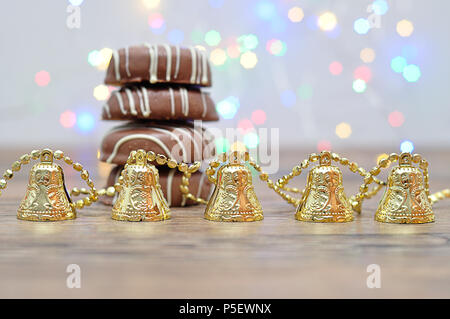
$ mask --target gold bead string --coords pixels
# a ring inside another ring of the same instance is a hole
[[[43,152],[50,152],[55,159],[63,161],[70,166],[76,171],[80,172],[80,176],[82,180],[84,180],[89,188],[89,190],[82,188],[85,190],[85,194],[89,196],[70,204],[73,208],[81,209],[85,206],[89,206],[90,205],[98,200],[98,193],[95,187],[93,181],[89,178],[90,174],[87,170],[83,168],[82,164],[78,163],[74,163],[72,159],[68,156],[64,156],[64,152],[58,150],[54,152],[48,149],[42,150],[33,150],[31,153],[22,155],[19,159],[12,164],[11,169],[6,170],[3,175],[3,179],[0,179],[0,189],[4,190],[7,186],[7,181],[12,179],[14,175],[14,172],[19,172],[22,166],[29,164],[31,160],[38,160]]]
[[[182,178],[182,184],[180,188],[183,198],[185,198],[199,204],[207,204],[208,200],[198,197],[192,194],[189,189],[189,181],[191,177],[192,172],[185,172]],[[216,179],[215,175],[216,173],[216,169],[222,165],[227,163],[228,161],[227,153],[222,153],[218,155],[217,159],[210,162],[205,172],[208,179],[211,183],[216,184]],[[232,153],[235,157],[241,155],[236,151]],[[248,154],[247,151],[241,158],[248,158]]]
[[[300,199],[298,199],[290,195],[283,192],[283,188],[278,185],[278,183],[274,183],[271,179],[268,178],[268,174],[262,170],[262,168],[258,165],[254,159],[250,158],[249,162],[248,162],[259,174],[259,178],[263,181],[267,183],[268,187],[272,189],[278,194],[285,200],[289,203],[297,207],[300,202]],[[294,172],[294,168],[292,173],[291,173],[282,177],[284,183],[284,181],[288,181],[291,179],[295,176],[296,176]]]
[[[450,198],[450,189],[445,189],[438,192],[434,193],[429,196],[429,198],[431,202],[431,204],[433,204],[441,200],[448,198]]]
[[[157,154],[152,151],[148,151],[150,152],[146,152],[146,160],[149,162],[155,162],[160,165],[166,165],[170,168],[177,168],[181,172],[185,174],[190,174],[198,170],[200,166],[201,162],[195,162],[190,165],[183,162],[177,162],[176,160],[169,158],[162,154]],[[117,191],[118,193],[122,186],[124,177],[123,176],[123,172],[129,164],[133,164],[136,160],[136,154],[139,150],[130,152],[125,165],[117,182],[112,186],[98,190],[98,196],[103,196],[114,197]],[[89,191],[84,188],[73,188],[70,195],[77,196],[81,194],[85,194]],[[182,186],[180,184],[180,189]]]

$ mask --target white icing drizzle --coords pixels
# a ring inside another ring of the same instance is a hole
[[[142,92],[144,103],[141,104],[141,111],[144,117],[148,117],[149,116],[151,112],[150,107],[148,96],[148,94],[145,88],[146,87],[142,87]]]
[[[158,47],[159,46],[155,45],[153,46],[152,47],[152,51],[150,51],[154,54],[151,57],[151,65],[150,82],[152,83],[156,83],[158,80],[157,74],[158,60]]]
[[[173,178],[175,173],[177,169],[175,168],[171,169],[170,170],[167,178],[167,182],[166,197],[167,197],[168,205],[171,206],[172,202],[172,188]]]
[[[202,54],[202,76],[201,83],[203,84],[207,84],[208,82],[207,58],[205,53],[204,52],[200,53]]]
[[[201,91],[200,92],[202,102],[203,110],[202,115],[201,115],[203,119],[205,117],[207,112],[207,108],[205,98],[204,93],[205,92]]]
[[[170,86],[169,88],[170,99],[171,105],[171,115],[174,116],[175,116],[175,108],[174,95],[173,90]]]
[[[115,93],[114,91],[114,94],[116,97],[118,101],[119,107],[123,115],[126,115],[127,113],[126,109],[124,107],[123,101],[121,95],[117,90]]]
[[[167,62],[166,63],[166,81],[170,81],[171,74],[172,56],[171,48],[169,45],[165,44],[162,46],[164,46],[166,53]]]
[[[159,124],[155,123],[149,124],[146,123],[138,122],[128,122],[128,123],[118,126],[114,127],[109,130],[109,132],[112,132],[126,130],[132,128],[137,128],[150,129]],[[178,125],[167,123],[160,124],[160,125],[156,127],[162,127],[166,129],[166,130],[172,128],[172,129],[179,128],[180,128],[180,126]],[[193,130],[193,128],[189,127],[185,128]],[[185,127],[186,126],[182,126],[181,127]],[[200,134],[202,133],[197,133]]]
[[[115,75],[117,81],[120,81],[120,73],[119,66],[120,58],[119,54],[117,50],[113,50],[112,54],[113,56],[114,61]]]
[[[158,128],[156,127],[152,127],[151,129],[158,131],[171,136],[173,140],[174,140],[178,143],[181,148],[182,152],[183,161],[187,163],[188,162],[186,149],[185,146],[180,140],[177,135],[170,131],[170,130]],[[166,154],[168,155],[172,155],[171,151]]]
[[[197,70],[196,61],[197,63],[196,51],[194,48],[190,47],[191,57],[191,75],[190,82],[191,84],[195,84]]]
[[[106,161],[108,163],[112,163],[112,162],[116,156],[119,149],[122,144],[130,140],[137,139],[143,139],[150,140],[154,142],[160,146],[167,155],[171,154],[169,148],[159,139],[152,135],[146,134],[132,134],[125,136],[118,140],[114,146],[113,151]]]
[[[136,90],[139,100],[139,105],[142,113],[142,111],[143,99],[142,94],[139,89]]]
[[[179,90],[181,101],[182,113],[184,116],[188,116],[189,110],[189,101],[188,92],[186,88],[180,87]]]
[[[104,107],[102,107],[108,118],[112,118],[111,117],[110,109],[108,103],[106,103],[102,106]]]
[[[148,47],[149,53],[149,79],[150,83],[156,83],[158,80],[157,76],[158,58],[158,46],[156,45],[152,45],[146,44],[144,45]]]
[[[131,114],[136,116],[138,114],[135,106],[135,102],[131,91],[127,88],[125,88],[125,91],[129,102],[130,108],[130,110]]]
[[[202,66],[202,56],[201,51],[199,51],[197,56],[198,62],[198,67],[197,78],[196,83],[199,84],[200,82],[202,71],[203,73]]]
[[[126,72],[129,78],[130,76],[131,78],[131,74],[129,68],[129,47],[127,47],[129,46],[125,47],[125,66]]]
[[[176,48],[176,64],[175,68],[174,79],[177,79],[179,71],[180,59],[180,47],[178,45],[174,48]]]

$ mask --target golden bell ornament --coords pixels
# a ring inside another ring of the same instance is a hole
[[[208,202],[204,215],[206,219],[214,221],[241,222],[258,221],[263,219],[263,213],[261,205],[255,193],[250,170],[242,163],[249,160],[249,153],[241,154],[237,152],[233,152],[228,155],[222,153],[221,158],[224,163],[217,171],[217,177],[214,177],[215,172],[215,168],[219,167],[220,163],[215,161],[211,163],[207,171],[208,179],[216,185],[214,191]]]
[[[147,153],[143,150],[139,150],[132,153],[122,172],[121,184],[118,196],[112,208],[112,218],[116,220],[127,221],[162,221],[170,218],[170,210],[159,183],[159,173],[155,166],[147,162]]]
[[[49,150],[42,150],[40,157],[41,162],[34,165],[30,171],[29,180],[25,196],[21,202],[19,207],[17,216],[19,219],[37,221],[48,221],[67,220],[76,218],[76,211],[68,195],[64,182],[64,176],[62,168],[53,162],[53,153]]]
[[[347,158],[339,156],[338,154],[324,151],[319,154],[311,153],[308,158],[302,161],[300,165],[295,166],[290,173],[282,177],[275,183],[268,178],[267,174],[262,173],[260,177],[267,182],[268,186],[288,202],[296,207],[296,211],[295,218],[300,221],[319,222],[351,222],[354,218],[353,211],[360,213],[363,199],[371,197],[377,193],[383,183],[374,177],[372,180],[379,184],[368,193],[368,187],[360,188],[360,193],[349,198],[345,194],[342,179],[343,181],[341,170],[337,167],[332,165],[333,161],[347,167],[351,172],[356,173],[366,178],[369,174],[355,162],[350,162]],[[319,161],[319,166],[314,167],[309,172],[306,186],[304,190],[288,187],[287,185],[290,180],[299,175],[312,164]],[[286,192],[301,193],[302,197],[299,199],[286,193]]]
[[[342,180],[342,173],[338,167],[331,165],[331,154],[327,152],[320,153],[319,166],[315,167],[309,172],[306,186],[301,201],[297,208],[295,218],[301,221],[324,222],[349,222],[354,219],[353,215],[352,206],[344,191]]]
[[[413,156],[409,153],[401,153],[398,157],[399,165],[393,168],[388,177],[387,188],[380,202],[375,215],[375,220],[380,222],[391,223],[426,223],[433,222],[435,218],[432,208],[432,204],[429,195],[428,183],[424,184],[424,173],[417,167],[413,166]],[[420,159],[420,155],[416,155],[416,162],[419,162],[422,169],[427,170],[427,163]],[[426,173],[426,179],[428,182],[428,176]]]
[[[19,219],[33,221],[57,221],[68,220],[76,218],[76,208],[80,209],[93,203],[98,199],[97,192],[87,170],[85,170],[81,164],[75,163],[61,151],[54,152],[49,149],[35,150],[28,154],[21,156],[19,160],[13,163],[11,169],[6,170],[3,176],[5,178],[0,180],[0,189],[5,189],[7,185],[7,181],[13,178],[15,172],[19,171],[23,165],[29,164],[31,160],[35,160],[40,159],[40,163],[35,164],[30,171],[29,180],[25,196],[19,206],[17,217]],[[54,162],[54,159],[62,160],[79,172],[82,179],[85,180],[90,189],[85,191],[89,196],[74,203],[73,204],[67,192],[64,181],[64,174],[62,168]]]

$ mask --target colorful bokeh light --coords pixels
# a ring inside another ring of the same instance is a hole
[[[421,76],[421,72],[419,67],[417,65],[411,64],[412,65],[407,65],[403,70],[403,77],[409,82],[417,82]]]
[[[402,73],[404,69],[407,65],[407,62],[405,58],[400,56],[397,56],[391,60],[391,67],[394,72],[398,73]]]
[[[372,5],[372,8],[375,14],[378,15],[385,15],[389,8],[388,3],[384,0],[375,0]]]
[[[285,20],[279,17],[274,18],[276,19],[271,20],[270,24],[270,28],[273,33],[283,33],[285,32],[287,28],[287,24]]]
[[[263,20],[270,20],[276,17],[276,8],[275,4],[270,1],[266,0],[262,0],[257,3],[256,8],[256,12],[259,17]]]
[[[240,46],[240,50],[241,52],[245,52],[256,49],[256,48],[258,45],[259,41],[257,36],[253,34],[246,34],[248,35],[243,35],[238,38],[237,41]]]
[[[341,63],[337,61],[332,61],[334,62],[330,63],[329,68],[330,73],[334,75],[338,75],[342,73],[343,69],[343,67]]]
[[[327,151],[331,151],[332,146],[330,141],[326,140],[322,140],[318,142],[317,146],[317,150],[318,152]]]
[[[174,45],[179,45],[183,43],[184,37],[184,33],[182,30],[176,29],[174,29],[170,31],[167,36],[170,43]]]
[[[69,110],[65,111],[66,112],[61,113],[60,118],[59,120],[61,125],[65,128],[71,128],[76,124],[77,118],[75,113]]]
[[[217,112],[225,119],[232,119],[235,115],[240,105],[239,99],[237,97],[233,96],[229,96],[229,97],[217,103],[216,108]]]
[[[99,70],[106,70],[109,64],[112,54],[112,49],[108,48],[104,48],[99,51],[97,50],[93,50],[88,53],[88,62],[91,66],[95,67]]]
[[[253,132],[247,133],[249,134],[244,135],[244,144],[248,147],[246,148],[252,149],[257,147],[259,143],[259,138],[257,134]]]
[[[278,39],[270,39],[266,44],[266,50],[273,55],[278,56],[284,56],[287,50],[287,47],[286,43]]]
[[[148,19],[148,23],[153,33],[157,34],[161,34],[165,29],[165,22],[163,17],[162,14],[158,13],[153,13],[149,15]]]
[[[366,34],[367,34],[371,27],[370,28],[370,24],[368,20],[363,18],[360,18],[355,21],[353,26],[356,33],[361,35]]]
[[[397,23],[396,30],[399,35],[403,37],[407,37],[411,35],[414,29],[413,23],[411,21],[404,19]]]
[[[96,86],[93,91],[93,95],[96,100],[103,101],[109,98],[110,94],[109,88],[105,85],[101,84],[101,85]]]
[[[36,73],[34,79],[36,84],[41,87],[46,86],[50,83],[51,77],[50,79],[50,75],[47,71],[43,70]]]
[[[228,152],[228,151],[230,147],[230,145],[229,140],[223,137],[220,137],[215,139],[216,153],[220,154],[221,153]]]
[[[243,53],[240,58],[240,64],[246,69],[251,69],[255,67],[258,61],[257,55],[253,52],[250,51]]]
[[[89,132],[93,130],[95,126],[95,119],[92,113],[88,112],[82,112],[78,114],[77,120],[76,122],[77,126],[81,132]]]
[[[232,44],[227,47],[227,51],[228,57],[232,58],[230,59],[235,59],[239,57],[241,53],[240,49],[238,44]]]
[[[204,39],[204,34],[199,30],[194,30],[193,32],[192,30],[190,37],[193,44],[200,44]]]
[[[96,67],[101,61],[101,59],[100,52],[97,50],[93,50],[88,53],[88,63],[92,66]]]
[[[212,64],[218,66],[222,65],[226,62],[227,58],[226,52],[223,49],[217,48],[210,52],[210,60]]]
[[[413,142],[409,141],[410,140],[405,140],[400,144],[400,148],[401,152],[409,152],[409,153],[413,152],[414,148],[414,146]]]
[[[302,21],[304,17],[304,13],[301,7],[293,7],[289,9],[288,13],[288,17],[291,22],[297,23]]]
[[[365,48],[360,51],[360,57],[362,61],[366,63],[370,63],[373,62],[376,56],[375,52],[373,49],[369,48]]]
[[[353,81],[353,85],[352,86],[353,90],[357,93],[362,93],[366,90],[367,86],[365,81],[361,79],[357,79]]]
[[[388,116],[388,120],[389,124],[393,127],[399,127],[403,125],[405,119],[403,113],[399,111],[392,111]]]
[[[402,56],[406,58],[404,59],[410,60],[415,60],[413,59],[417,58],[418,52],[418,50],[416,46],[412,45],[405,45],[404,47],[403,45],[401,52],[402,52]]]
[[[160,2],[160,0],[142,0],[143,5],[148,9],[153,9],[159,6]]]
[[[80,6],[83,2],[83,0],[69,0],[70,4],[74,6]]]
[[[307,84],[303,84],[298,88],[297,93],[300,99],[303,100],[307,100],[312,98],[313,94],[313,88],[311,85]]]
[[[319,17],[317,21],[317,24],[320,29],[324,31],[330,31],[334,29],[336,27],[337,23],[337,19],[335,14],[329,11],[322,13]]]
[[[345,122],[340,122],[336,127],[335,132],[338,137],[342,139],[344,139],[349,138],[352,133],[352,130],[351,125]]]
[[[220,44],[221,40],[221,36],[219,32],[215,30],[210,30],[205,34],[204,41],[210,46],[216,46]]]
[[[252,112],[251,119],[253,123],[257,125],[261,125],[265,123],[266,119],[266,112],[262,110],[256,110]]]
[[[361,79],[365,81],[366,83],[370,81],[372,76],[372,73],[370,68],[366,66],[360,66],[355,69],[353,73],[355,79]]]
[[[290,90],[284,90],[280,95],[281,102],[284,106],[289,107],[291,107],[295,105],[296,103],[296,95],[294,91]]]
[[[238,123],[238,128],[241,133],[241,134],[245,134],[253,130],[254,128],[253,124],[250,120],[245,118],[245,119],[240,120]]]

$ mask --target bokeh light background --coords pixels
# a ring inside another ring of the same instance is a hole
[[[0,16],[2,50],[0,90],[2,115],[0,119],[1,147],[83,145],[97,149],[104,132],[116,123],[99,121],[102,104],[113,88],[102,84],[111,49],[145,42],[193,45],[208,52],[213,69],[213,86],[210,90],[222,120],[209,125],[239,128],[244,137],[242,143],[251,148],[258,146],[257,127],[280,128],[280,147],[299,147],[313,150],[376,146],[405,151],[420,148],[450,146],[450,116],[448,80],[450,72],[450,48],[448,40],[450,1],[379,0],[337,1],[315,0],[205,0],[185,1],[163,0],[89,0],[47,1],[10,1],[3,4]],[[81,28],[70,29],[66,26],[67,6],[72,3],[80,8]],[[230,148],[228,140],[217,140],[218,149]]]

